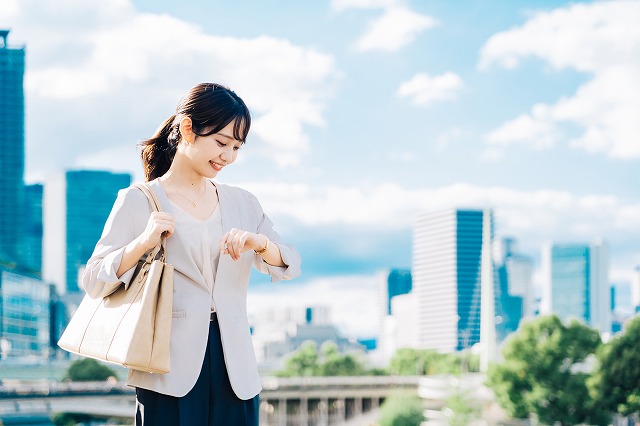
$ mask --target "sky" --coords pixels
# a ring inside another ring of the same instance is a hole
[[[58,0],[0,0],[0,27],[12,29],[8,42],[26,45],[26,181],[40,182],[65,169],[89,168],[131,172],[137,182],[143,179],[135,142],[150,136],[191,86],[204,81],[226,84],[246,101],[253,115],[252,131],[235,164],[218,177],[218,181],[246,188],[256,194],[282,236],[297,247],[303,256],[303,276],[293,281],[274,285],[254,274],[249,303],[250,312],[285,305],[320,303],[331,305],[334,319],[347,335],[364,337],[376,334],[379,276],[386,267],[411,267],[411,228],[418,214],[448,208],[493,208],[497,235],[516,237],[521,252],[536,259],[535,284],[540,285],[540,248],[549,241],[586,243],[604,237],[611,250],[611,282],[621,287],[619,303],[628,303],[628,283],[640,259],[640,206],[637,171],[640,158],[640,1],[624,1],[366,0],[280,1]]]

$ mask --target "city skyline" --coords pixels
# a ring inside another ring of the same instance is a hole
[[[498,2],[452,4],[385,0],[338,0],[301,5],[290,1],[248,6],[226,2],[190,2],[180,9],[166,1],[72,2],[7,1],[0,13],[0,27],[12,27],[9,44],[26,44],[26,183],[45,183],[50,176],[65,169],[104,169],[141,175],[135,148],[136,141],[148,136],[173,109],[183,91],[203,79],[225,82],[246,99],[254,115],[254,128],[238,162],[219,179],[254,191],[280,230],[303,254],[303,277],[290,285],[269,286],[256,277],[251,304],[256,309],[285,294],[302,304],[307,294],[341,292],[342,302],[327,298],[344,325],[376,310],[376,274],[380,269],[411,266],[411,226],[420,212],[457,208],[493,208],[497,235],[517,237],[521,252],[536,259],[535,285],[540,286],[540,249],[546,241],[587,242],[602,236],[610,243],[612,283],[629,283],[640,258],[636,239],[640,233],[638,189],[634,173],[640,153],[632,138],[638,130],[622,116],[640,111],[637,101],[628,97],[638,85],[638,63],[624,59],[640,37],[634,24],[640,14],[638,3],[627,1],[593,2],[542,1],[527,6]],[[614,28],[628,28],[628,36],[620,41]],[[360,311],[342,313],[358,299]]]

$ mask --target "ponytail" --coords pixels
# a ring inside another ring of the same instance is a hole
[[[169,169],[175,155],[178,141],[178,123],[174,123],[177,115],[174,114],[162,123],[151,138],[142,141],[138,144],[141,148],[141,156],[146,182],[153,180],[165,174]]]

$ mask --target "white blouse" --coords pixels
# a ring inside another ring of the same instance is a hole
[[[188,213],[174,202],[170,200],[172,209],[175,220],[176,231],[180,233],[183,237],[184,241],[188,242],[188,247],[186,247],[198,268],[208,286],[211,297],[211,311],[215,312],[215,305],[213,299],[213,290],[220,257],[219,243],[223,235],[222,217],[220,211],[219,202],[213,212],[207,219],[201,220]]]

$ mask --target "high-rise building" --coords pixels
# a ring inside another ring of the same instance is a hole
[[[636,313],[640,308],[640,266],[637,266],[634,270],[632,278],[631,287],[631,305]]]
[[[514,238],[502,238],[497,245],[495,260],[497,267],[497,274],[501,297],[498,305],[501,309],[499,314],[500,318],[497,328],[499,340],[503,340],[511,333],[518,329],[522,317],[535,316],[535,297],[532,283],[533,269],[533,260],[529,257],[517,252],[517,244]]]
[[[50,336],[50,285],[36,277],[22,273],[16,270],[10,270],[0,267],[0,359],[20,359],[24,361],[30,358],[48,358],[51,347]]]
[[[24,231],[22,236],[23,254],[23,265],[28,269],[40,274],[42,269],[42,264],[43,212],[42,207],[43,189],[43,185],[39,184],[25,186],[24,226]]]
[[[7,39],[9,30],[0,30],[0,184],[0,260],[19,263],[21,259],[20,246],[20,234],[23,228],[22,223],[23,214],[21,210],[24,204],[23,180],[24,176],[24,116],[25,118],[23,79],[25,67],[25,51],[24,46],[9,46]]]
[[[382,307],[381,311],[382,317],[392,314],[392,299],[396,296],[409,293],[412,287],[412,279],[410,269],[397,269],[395,268],[381,272],[380,276],[381,292],[381,303]]]
[[[602,333],[610,333],[612,320],[611,316],[610,285],[608,277],[608,251],[606,243],[600,239],[590,244],[549,244],[543,250],[542,256],[544,279],[542,313],[556,313],[562,320],[579,319],[597,329]]]
[[[468,348],[480,341],[481,317],[481,295],[483,235],[483,226],[490,226],[488,234],[493,238],[493,224],[490,211],[474,210],[447,210],[420,215],[414,227],[413,246],[413,264],[412,268],[413,290],[417,298],[417,307],[418,331],[416,347],[451,352]],[[485,214],[489,216],[489,220],[485,221]],[[497,299],[499,294],[493,293]],[[484,241],[490,245],[491,241]]]
[[[45,185],[44,200],[43,277],[55,283],[59,294],[78,291],[78,275],[81,268],[89,259],[100,236],[119,190],[130,185],[132,175],[102,171],[79,170],[81,171],[67,171],[48,180]]]

